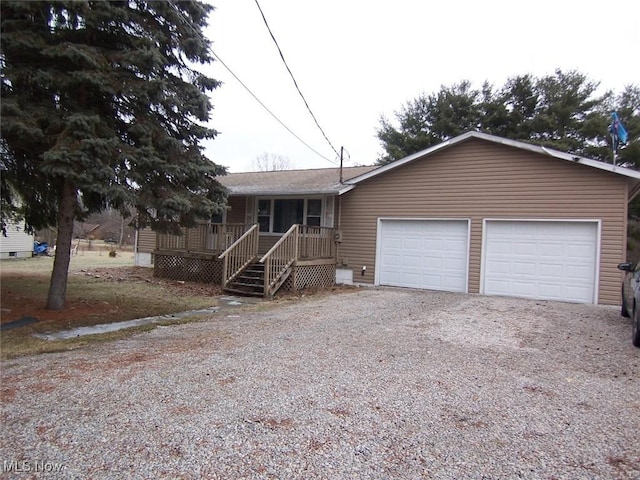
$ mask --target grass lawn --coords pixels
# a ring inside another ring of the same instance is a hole
[[[50,341],[34,338],[33,333],[48,333],[81,326],[87,326],[211,307],[217,305],[217,297],[220,293],[220,286],[154,278],[152,268],[133,266],[133,253],[119,251],[116,257],[110,257],[107,250],[97,248],[91,251],[79,251],[71,260],[65,309],[58,311],[45,310],[45,306],[54,257],[40,257],[4,260],[0,261],[0,287],[1,311],[0,322],[3,324],[26,317],[37,318],[37,322],[26,326],[2,331],[0,335],[0,356],[5,359],[23,355],[64,350],[81,347],[93,342],[117,338],[131,334],[132,330],[122,331],[109,334],[87,336],[72,340]],[[149,326],[133,330],[137,331],[154,328]]]

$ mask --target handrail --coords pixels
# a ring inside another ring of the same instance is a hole
[[[291,266],[297,261],[303,259],[309,260],[321,258],[335,258],[335,230],[331,228],[294,224],[259,261],[264,264],[264,288],[265,296],[273,295],[286,279],[291,271]]]
[[[244,241],[245,238],[249,236],[252,232],[258,228],[258,224],[254,224],[254,225],[232,244],[222,253],[218,256],[218,259],[222,259],[226,257],[237,245]]]
[[[259,230],[259,225],[255,224],[228,248],[224,252],[217,257],[223,260],[222,287],[226,287],[228,283],[241,273],[246,266],[256,259],[258,254]]]
[[[295,230],[300,226],[297,224],[293,224],[290,228],[274,245],[268,252],[264,254],[260,260],[259,259],[260,263],[264,263],[268,256],[272,255],[274,251],[278,249],[280,246],[294,230]]]
[[[290,272],[290,267],[298,258],[299,235],[298,234],[300,226],[298,224],[294,224],[259,261],[264,264],[264,292],[265,296],[272,296]]]

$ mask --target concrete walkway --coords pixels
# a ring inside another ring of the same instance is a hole
[[[178,321],[192,316],[199,315],[213,314],[221,310],[231,309],[246,305],[252,305],[261,302],[262,298],[248,297],[222,296],[218,298],[218,305],[207,309],[194,310],[164,315],[147,317],[132,320],[82,327],[46,334],[34,334],[36,337],[47,340],[58,340],[69,339],[87,335],[93,335],[107,333],[145,325],[171,322]]]

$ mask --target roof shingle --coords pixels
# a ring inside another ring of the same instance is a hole
[[[289,195],[296,194],[300,195],[331,194],[337,194],[344,185],[340,183],[340,167],[320,169],[271,171],[232,173],[225,176],[218,177],[219,182],[230,190],[231,195]],[[343,182],[372,171],[378,166],[363,166],[359,167],[343,167]]]

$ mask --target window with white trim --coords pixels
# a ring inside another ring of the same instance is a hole
[[[306,204],[306,219],[305,224],[310,226],[314,226],[321,227],[322,211],[322,199],[307,199]]]
[[[258,205],[257,214],[260,233],[285,233],[293,224],[301,224],[313,226],[321,226],[322,212],[322,198],[276,198],[268,199],[258,199]]]

